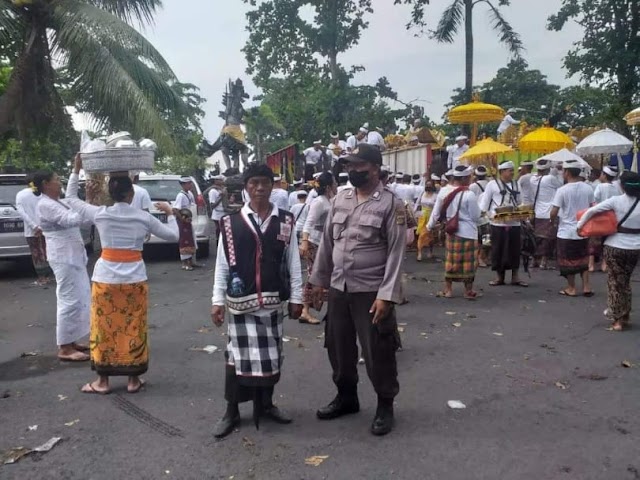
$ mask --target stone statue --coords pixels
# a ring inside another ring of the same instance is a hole
[[[200,154],[209,157],[218,151],[222,152],[227,167],[239,169],[241,160],[244,167],[248,160],[249,151],[244,133],[241,128],[241,125],[245,114],[244,103],[250,97],[245,91],[242,81],[238,78],[235,82],[230,80],[223,98],[223,105],[226,109],[219,113],[220,118],[225,119],[225,125],[219,137],[213,145],[210,144],[204,140],[200,148]]]

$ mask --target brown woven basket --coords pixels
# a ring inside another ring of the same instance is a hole
[[[152,150],[136,148],[113,148],[95,152],[82,154],[83,166],[86,173],[105,173],[117,171],[151,171],[154,167],[154,162],[155,152]]]

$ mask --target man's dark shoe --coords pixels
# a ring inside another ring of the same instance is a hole
[[[282,424],[288,424],[292,423],[293,419],[280,409],[276,406],[269,407],[265,407],[263,414],[265,417],[270,419],[277,423]]]
[[[339,395],[328,405],[317,410],[317,418],[323,420],[329,420],[338,418],[345,415],[358,413],[360,410],[359,402],[357,397],[352,397],[346,398]]]
[[[394,412],[392,404],[390,405],[384,405],[379,403],[376,414],[371,427],[371,432],[373,435],[380,436],[386,435],[392,431],[394,424]]]
[[[214,428],[214,434],[215,438],[221,439],[229,435],[240,423],[240,414],[232,415],[226,415],[218,421]]]

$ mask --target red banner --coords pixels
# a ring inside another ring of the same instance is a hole
[[[266,163],[276,175],[282,175],[287,183],[291,183],[294,181],[295,161],[297,154],[297,144],[293,144],[269,155],[267,157]]]

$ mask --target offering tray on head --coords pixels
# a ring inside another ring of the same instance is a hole
[[[130,148],[119,147],[121,148],[107,148],[103,150],[82,154],[83,163],[83,167],[86,173],[90,174],[97,173],[106,173],[118,171],[152,171],[154,167],[155,151],[151,149],[141,148],[136,147]]]

